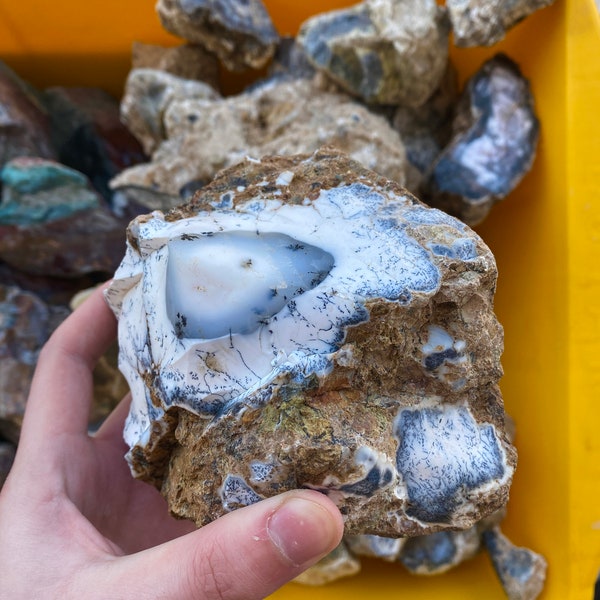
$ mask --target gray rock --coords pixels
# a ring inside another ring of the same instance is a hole
[[[130,71],[125,87],[124,95],[121,102],[121,116],[123,121],[143,146],[145,152],[150,156],[165,138],[163,122],[165,112],[171,103],[176,100],[196,98],[214,100],[221,96],[207,83],[182,78],[160,70],[144,68]]]
[[[408,160],[418,174],[416,181],[407,186],[412,190],[418,190],[423,178],[450,140],[452,133],[452,118],[459,95],[457,74],[452,64],[448,63],[446,72],[438,88],[430,98],[422,105],[418,107],[399,106],[392,116],[392,125],[399,133],[405,146]]]
[[[485,218],[494,204],[509,194],[529,170],[535,157],[539,133],[539,123],[534,110],[534,101],[528,81],[524,78],[516,64],[506,56],[500,54],[487,61],[469,81],[459,103],[454,120],[452,139],[433,165],[425,183],[424,201],[460,218],[470,225],[475,225]]]
[[[500,528],[496,527],[483,533],[483,540],[489,553],[493,565],[509,600],[534,600],[542,591],[546,575],[547,563],[543,557],[529,549],[515,546],[501,533]]]
[[[38,93],[4,64],[0,61],[0,168],[7,162],[17,157],[27,156],[31,157],[56,158],[56,154],[50,138],[50,128],[48,115],[41,101]]]
[[[150,164],[137,166],[127,170],[113,180],[112,187],[135,186],[154,189],[173,196],[178,196],[190,186],[199,187],[212,179],[218,170],[236,164],[248,156],[256,158],[271,154],[288,155],[314,151],[324,144],[332,145],[366,166],[399,183],[405,183],[406,156],[401,139],[384,118],[376,116],[346,95],[320,91],[307,79],[291,81],[270,82],[249,93],[214,101],[197,99],[173,101],[166,112],[163,125],[167,139],[154,154]]]
[[[532,13],[553,3],[553,0],[447,0],[446,5],[452,25],[454,36],[454,41],[457,46],[491,46],[504,38],[507,31]]]
[[[310,18],[302,25],[298,38],[308,57],[315,67],[323,71],[351,94],[358,96],[368,103],[420,105],[427,100],[438,86],[446,67],[448,52],[448,40],[449,26],[443,9],[437,6],[435,0],[367,0],[362,3],[346,9],[324,13]]]
[[[199,44],[218,56],[228,69],[235,71],[245,69],[249,67],[257,69],[265,65],[272,55],[278,40],[278,35],[261,0],[159,0],[157,4],[158,15],[164,28],[168,31],[191,42]]]
[[[399,560],[411,573],[421,575],[434,575],[443,573],[472,557],[479,551],[481,543],[479,534],[476,526],[462,531],[441,531],[425,536],[419,536],[407,539],[400,553]]]
[[[69,313],[67,308],[48,305],[36,296],[12,286],[0,285],[0,434],[17,444],[32,377],[40,350],[52,332]]]

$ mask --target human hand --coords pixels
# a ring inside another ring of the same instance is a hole
[[[153,487],[132,478],[123,456],[127,450],[121,435],[130,400],[126,397],[93,437],[87,434],[88,416],[92,399],[92,368],[116,334],[116,323],[99,289],[59,327],[41,352],[32,385],[15,463],[0,495],[0,599],[151,599],[248,599],[265,597],[333,549],[341,539],[343,525],[339,511],[324,495],[307,490],[290,492],[235,511],[199,530],[188,522],[170,518],[165,501]]]

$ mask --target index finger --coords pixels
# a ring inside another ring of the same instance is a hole
[[[103,296],[105,285],[100,287],[57,328],[41,351],[32,383],[23,424],[21,443],[26,442],[30,437],[43,439],[64,433],[86,433],[93,392],[93,381],[92,372],[96,363],[116,336],[116,321]]]

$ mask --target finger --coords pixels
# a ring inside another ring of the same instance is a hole
[[[249,600],[263,598],[298,575],[336,547],[341,540],[343,525],[341,514],[328,498],[317,492],[302,490],[271,498],[229,514],[197,531],[152,549],[114,561],[111,566],[111,579],[116,590],[128,588],[132,597],[161,597],[177,600],[217,599],[224,600]]]
[[[65,433],[86,432],[92,395],[92,371],[94,366],[116,335],[116,321],[103,297],[103,290],[106,286],[101,286],[75,311],[58,327],[41,351],[32,383],[22,430],[23,441],[32,436],[47,439],[54,435]]]
[[[115,443],[123,443],[123,432],[125,420],[127,416],[131,402],[131,394],[127,393],[124,397],[103,422],[93,437],[99,440],[108,441]]]

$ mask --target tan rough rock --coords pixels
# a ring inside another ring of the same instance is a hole
[[[460,47],[477,46],[491,46],[504,38],[507,31],[529,15],[538,10],[552,4],[555,0],[447,0],[446,5],[452,25],[455,44]]]
[[[176,100],[186,98],[217,99],[221,96],[209,85],[203,82],[181,78],[161,70],[144,68],[131,70],[126,81],[124,95],[121,102],[121,119],[142,145],[146,154],[151,155],[165,138],[165,133],[163,123],[164,114],[172,102]]]
[[[311,155],[250,160],[225,171],[189,203],[163,217],[157,213],[136,219],[129,228],[129,250],[106,297],[120,319],[121,366],[132,388],[133,401],[125,432],[133,474],[161,488],[173,513],[202,525],[228,512],[289,489],[309,487],[327,494],[341,508],[347,533],[397,537],[426,535],[441,530],[466,529],[505,506],[517,456],[504,430],[504,411],[498,383],[501,374],[502,330],[492,311],[497,269],[492,254],[479,237],[460,221],[427,207],[394,182],[380,176],[330,148]],[[302,266],[294,276],[282,262],[270,283],[260,244],[280,244],[274,256],[311,263],[309,282]],[[214,279],[217,297],[228,298],[227,303],[202,305]],[[218,313],[206,315],[202,306]]]
[[[236,164],[248,156],[259,158],[266,155],[288,155],[313,152],[326,143],[346,153],[365,166],[401,184],[405,183],[406,155],[400,136],[384,118],[372,114],[367,109],[343,94],[318,91],[309,80],[270,82],[251,92],[221,100],[183,99],[171,102],[164,115],[163,126],[167,138],[152,156],[152,162],[126,170],[112,181],[112,187],[131,185],[151,188],[175,195],[192,182],[208,183],[220,169]]]
[[[164,71],[183,79],[200,81],[208,84],[216,90],[219,90],[219,68],[218,61],[215,56],[205,50],[202,46],[193,44],[185,44],[173,47],[166,47],[138,42],[133,42],[132,47],[132,69],[148,68]]]
[[[325,73],[350,93],[363,99],[366,103],[418,106],[427,100],[438,86],[447,63],[449,25],[443,8],[438,6],[434,0],[367,0],[350,8],[322,13],[308,19],[302,26],[298,36],[298,41],[312,64]]]

